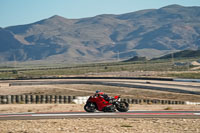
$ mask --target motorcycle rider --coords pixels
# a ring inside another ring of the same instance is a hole
[[[106,100],[106,101],[111,102],[110,99],[111,101],[112,97],[110,97],[106,94],[100,90],[97,90],[95,94],[95,96],[100,96]]]
[[[99,96],[103,98],[105,100],[112,104],[114,102],[114,98],[110,97],[106,94],[100,90],[97,90],[95,94],[95,96]],[[115,112],[116,111],[113,105],[109,105],[105,107],[104,110],[106,112]]]

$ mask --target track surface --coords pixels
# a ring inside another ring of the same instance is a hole
[[[0,114],[0,120],[29,120],[48,119],[55,119],[74,118],[183,118],[196,119],[200,119],[200,111],[129,111],[127,112],[118,112],[110,113],[98,112],[94,113],[80,112],[60,112],[42,113],[26,113]]]
[[[83,84],[96,85],[115,86],[125,87],[130,88],[134,88],[150,90],[157,90],[161,91],[178,93],[191,94],[200,95],[200,83],[192,83],[196,85],[191,85],[191,83],[180,82],[172,81],[159,81],[147,80],[149,81],[143,80],[105,80],[101,79],[97,80],[98,79],[82,80],[67,80],[63,79],[62,81],[57,80],[51,81],[53,80],[35,80],[31,81],[27,80],[22,81],[18,80],[19,81],[13,81],[9,84],[11,84],[11,86],[30,85],[37,85],[62,84]]]

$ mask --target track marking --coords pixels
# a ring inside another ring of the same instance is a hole
[[[161,116],[196,116],[198,119],[200,115],[200,112],[147,112],[142,112],[144,111],[138,112],[134,111],[132,112],[106,112],[108,113],[102,112],[90,113],[84,112],[86,113],[76,112],[71,112],[62,113],[64,112],[57,113],[53,112],[49,113],[24,113],[6,114],[0,114],[0,118],[3,119],[7,117],[8,118],[18,118],[23,117],[28,119],[30,117],[31,120],[31,117],[42,117],[46,118],[57,117],[65,117],[69,116],[73,117],[81,116],[79,117],[86,116],[131,116],[129,117],[134,116],[134,117],[137,116],[156,116],[154,117]]]
[[[150,110],[128,110],[128,112],[132,112],[143,111],[152,111]]]
[[[25,112],[23,113],[4,113],[0,114],[0,116],[3,115],[12,115],[10,114],[15,115],[20,115],[33,114],[35,112]]]
[[[196,113],[117,113],[120,115],[193,115]],[[200,114],[199,113],[199,115],[200,115]]]
[[[26,116],[24,117],[29,116],[33,116],[30,114],[31,115],[26,114],[28,115],[24,115],[20,114],[22,115],[0,115],[0,117],[17,117]]]
[[[35,114],[45,114],[58,113],[81,113],[86,111],[58,111],[56,112],[32,112]]]
[[[116,115],[116,113],[85,113],[83,114],[32,114],[32,116],[87,116],[100,115]]]

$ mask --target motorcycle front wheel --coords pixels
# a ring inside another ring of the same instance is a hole
[[[129,109],[129,104],[128,103],[124,101],[120,101],[116,106],[116,109],[120,112],[127,112]]]
[[[95,112],[96,111],[96,107],[94,103],[90,102],[86,103],[86,105],[84,106],[84,110],[87,112]]]

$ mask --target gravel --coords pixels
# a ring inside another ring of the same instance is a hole
[[[107,118],[109,119],[102,118],[98,119],[86,118],[88,119],[83,118],[79,119],[63,119],[41,120],[17,120],[0,121],[0,132],[3,133],[72,133],[70,132],[77,133],[81,132],[94,133],[100,133],[98,132],[105,133],[199,133],[200,131],[200,119],[152,119],[124,118],[126,119],[118,118]]]
[[[73,119],[59,119],[37,120],[14,120],[0,121],[0,133],[73,133],[80,133],[78,132],[87,133],[100,133],[98,132],[107,133],[200,133],[200,119],[168,119],[164,118],[160,119],[158,118],[154,119],[150,118],[143,119],[137,118],[99,118],[101,119],[93,118],[81,118]],[[35,111],[43,112],[70,111],[83,111],[83,105],[69,104],[54,105],[46,104],[38,104],[40,105],[32,104],[27,105],[25,104],[18,104],[14,105],[0,105],[0,113],[23,112],[30,111],[37,112]],[[174,110],[200,110],[200,106],[190,105],[135,105],[131,105],[131,109],[138,110],[161,110],[167,107],[169,107]]]

